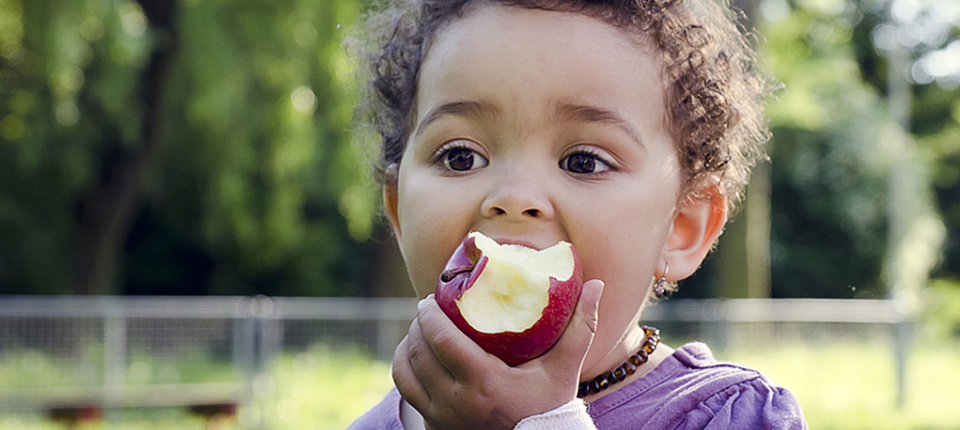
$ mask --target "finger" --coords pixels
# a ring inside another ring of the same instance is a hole
[[[396,348],[393,361],[392,374],[395,385],[405,401],[418,410],[422,410],[431,403],[431,398],[429,394],[420,382],[415,373],[410,362],[408,342],[408,336],[406,336]]]
[[[421,325],[418,317],[411,325],[408,335],[408,352],[412,369],[425,390],[434,398],[439,395],[445,395],[447,387],[454,383],[454,378],[447,369],[437,358],[429,342],[424,338]]]
[[[577,308],[562,336],[557,342],[543,357],[542,362],[544,366],[557,366],[561,368],[575,367],[578,371],[597,331],[599,303],[604,286],[602,281],[594,279],[584,283]]]
[[[475,371],[471,370],[490,366],[493,362],[503,363],[498,360],[491,360],[491,355],[485,351],[461,331],[439,307],[432,294],[418,304],[418,318],[423,336],[431,348],[436,358],[452,375],[457,381],[466,382]]]

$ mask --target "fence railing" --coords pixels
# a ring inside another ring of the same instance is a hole
[[[0,400],[0,411],[36,410],[94,406],[102,409],[161,406],[234,406],[256,402],[256,378],[268,370],[269,361],[281,353],[295,351],[320,343],[332,348],[359,348],[388,361],[415,314],[416,300],[411,298],[362,299],[358,298],[172,297],[70,297],[0,296],[0,374]],[[861,339],[872,337],[888,343],[897,362],[900,403],[903,399],[903,378],[912,328],[912,316],[891,300],[777,300],[739,299],[735,300],[678,300],[661,302],[644,310],[643,321],[657,324],[666,335],[678,340],[703,340],[719,351],[730,345],[767,345],[788,339]],[[229,372],[204,370],[204,362],[228,363]]]

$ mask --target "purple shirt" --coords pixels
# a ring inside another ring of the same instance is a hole
[[[598,429],[807,429],[799,403],[790,391],[774,385],[757,371],[734,364],[717,362],[706,345],[699,343],[690,343],[679,348],[650,372],[637,380],[587,405],[587,411]],[[362,416],[350,426],[350,430],[377,429],[403,430],[399,415],[401,397],[394,388],[382,402]]]

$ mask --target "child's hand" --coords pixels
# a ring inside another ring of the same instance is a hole
[[[431,294],[419,303],[417,317],[412,323],[408,334],[396,349],[393,364],[393,379],[403,398],[423,415],[425,424],[432,430],[449,429],[511,429],[523,418],[552,410],[575,398],[582,364],[596,331],[599,299],[604,285],[600,280],[591,280],[584,284],[577,309],[561,338],[545,355],[513,368],[483,350],[459,330],[439,307]]]

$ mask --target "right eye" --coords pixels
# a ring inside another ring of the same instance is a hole
[[[442,148],[435,157],[435,162],[442,165],[448,170],[459,172],[464,172],[485,167],[489,164],[488,160],[474,150],[467,147],[463,144],[455,144]]]

